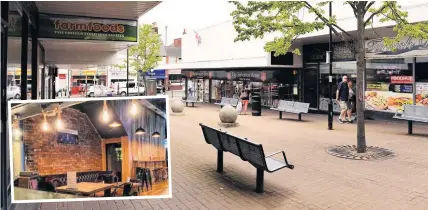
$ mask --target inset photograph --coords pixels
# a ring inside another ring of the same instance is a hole
[[[11,175],[14,181],[12,189],[12,203],[52,202],[63,201],[124,199],[165,198],[171,198],[171,176],[169,156],[169,147],[167,98],[162,96],[154,97],[138,97],[91,99],[68,99],[33,101],[9,101],[10,120],[9,141],[10,145]]]

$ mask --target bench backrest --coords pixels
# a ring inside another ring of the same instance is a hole
[[[238,138],[229,134],[222,132],[220,134],[220,140],[222,144],[224,150],[228,151],[240,157],[241,157],[241,153],[238,147],[238,142],[237,144]]]
[[[281,99],[278,103],[278,107],[276,108],[281,109],[286,109],[286,101],[282,100]]]
[[[225,103],[227,98],[223,97],[221,98],[221,102],[219,103],[224,104]]]
[[[188,96],[187,99],[189,101],[196,101],[196,97],[194,96]]]
[[[309,105],[311,104],[307,103],[295,102],[293,108],[295,110],[303,113],[307,113],[309,109]]]
[[[207,126],[202,124],[199,125],[201,126],[203,133],[204,137],[207,143],[213,145],[216,149],[221,150],[223,150],[221,143],[219,133],[222,132],[218,130]]]
[[[223,97],[222,100],[222,104],[229,104],[231,99],[232,98]],[[223,100],[224,98],[224,102]]]
[[[296,102],[290,101],[285,101],[285,109],[288,110],[293,109],[293,107],[295,103]]]
[[[237,105],[239,100],[235,98],[231,98],[229,103],[231,104],[229,105],[236,106]]]
[[[403,116],[414,117],[424,118],[428,118],[428,107],[413,105],[405,105],[404,107]]]
[[[255,167],[264,169],[266,168],[264,151],[263,150],[262,145],[257,145],[251,142],[241,139],[237,139],[238,146],[240,150],[242,155],[241,158],[251,163]]]

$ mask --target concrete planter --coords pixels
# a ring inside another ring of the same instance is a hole
[[[217,123],[221,126],[224,127],[234,127],[238,125],[238,123],[236,123],[236,121],[238,117],[238,113],[236,109],[229,105],[225,105],[220,111],[219,116],[221,122]]]
[[[184,106],[183,102],[182,102],[178,100],[174,100],[171,104],[171,109],[173,113],[182,113],[184,109]]]

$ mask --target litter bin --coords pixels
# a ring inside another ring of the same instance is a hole
[[[261,116],[261,96],[257,93],[253,93],[252,96],[252,116]]]

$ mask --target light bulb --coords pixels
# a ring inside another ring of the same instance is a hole
[[[56,122],[56,125],[57,129],[62,129],[63,127],[62,121],[61,118],[58,118]]]
[[[131,106],[131,113],[132,115],[136,115],[137,113],[137,107],[136,103],[133,102]]]
[[[108,122],[109,118],[108,112],[105,108],[103,111],[103,120],[106,122]]]
[[[14,137],[19,138],[22,134],[21,130],[19,128],[15,128],[14,131]]]
[[[42,125],[43,132],[44,131],[48,131],[49,130],[49,126],[47,122],[45,120]]]

